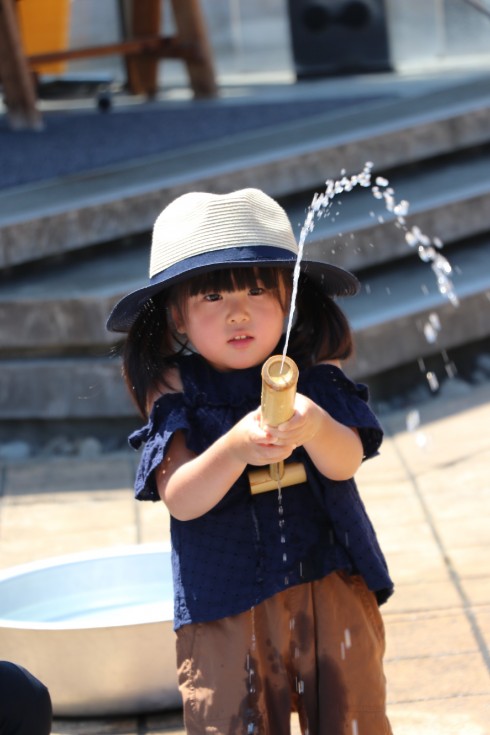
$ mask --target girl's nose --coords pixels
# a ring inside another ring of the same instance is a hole
[[[231,323],[242,323],[249,320],[249,314],[247,306],[246,296],[236,293],[230,294],[228,313],[228,321]]]

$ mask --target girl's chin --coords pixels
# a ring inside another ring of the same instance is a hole
[[[208,360],[213,368],[220,372],[229,372],[235,370],[241,370],[255,367],[264,363],[269,356],[268,354],[263,357],[258,357],[251,354],[244,354],[242,353],[231,356],[231,358],[226,360],[222,360],[215,362]]]

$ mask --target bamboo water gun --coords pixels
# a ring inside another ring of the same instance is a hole
[[[261,412],[264,423],[275,427],[290,419],[294,412],[294,402],[299,372],[296,363],[287,356],[277,355],[269,358],[262,367],[262,379]],[[273,490],[278,490],[292,485],[306,482],[306,473],[302,463],[296,462],[286,464],[282,461],[249,472],[249,479],[252,495]]]

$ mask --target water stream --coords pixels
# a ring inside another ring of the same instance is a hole
[[[431,238],[415,225],[409,228],[405,222],[409,209],[409,202],[404,199],[397,201],[394,190],[386,178],[379,176],[372,182],[373,162],[366,162],[362,171],[349,177],[343,171],[339,180],[327,179],[323,194],[315,194],[307,210],[304,222],[301,229],[298,244],[298,255],[293,274],[293,282],[291,302],[284,345],[282,369],[288,348],[291,330],[293,325],[300,272],[306,239],[313,230],[317,218],[330,215],[334,200],[339,195],[350,191],[358,186],[371,189],[371,193],[374,198],[383,201],[386,211],[395,217],[395,226],[403,232],[405,241],[408,247],[416,251],[421,261],[430,265],[435,277],[439,292],[444,296],[456,307],[460,304],[451,279],[452,266],[442,253],[443,243],[438,237]],[[436,312],[430,314],[422,329],[427,342],[435,343],[442,326]],[[431,391],[436,391],[439,386],[436,375],[422,366]],[[448,376],[453,377],[455,373],[455,366],[445,355],[445,365]],[[383,221],[383,216],[378,216],[378,221]]]
[[[439,292],[444,296],[457,308],[459,302],[451,279],[452,267],[441,251],[443,244],[438,237],[430,238],[415,225],[409,228],[405,221],[410,207],[407,200],[397,200],[393,189],[386,178],[379,176],[372,182],[372,162],[366,162],[361,172],[349,177],[342,171],[340,180],[327,180],[324,192],[320,194],[316,193],[307,210],[298,241],[298,254],[293,274],[293,286],[280,372],[282,372],[287,351],[294,318],[300,272],[306,239],[313,230],[317,219],[323,216],[329,216],[334,199],[339,195],[350,191],[356,187],[370,188],[373,197],[383,202],[387,212],[395,217],[395,226],[403,232],[405,241],[408,247],[416,251],[421,261],[430,265],[435,277]],[[433,311],[421,328],[426,341],[431,344],[437,341],[441,326],[439,316]],[[431,390],[436,391],[439,386],[437,376],[431,371],[426,369],[424,361],[420,357],[419,364],[420,370],[424,373]],[[340,646],[341,659],[346,661],[349,650],[353,644],[350,630],[346,628]],[[407,427],[414,431],[419,425],[420,419],[418,411],[411,411],[407,416]],[[279,487],[279,523],[281,530],[281,542],[285,543],[282,497],[281,489]],[[447,353],[443,353],[445,368],[449,377],[453,377],[457,372]],[[296,688],[298,695],[304,695],[304,682],[297,671]],[[351,723],[352,735],[359,735],[358,721],[353,719]],[[289,623],[292,636],[295,626],[294,616]],[[287,554],[283,551],[283,561],[287,562]],[[345,544],[349,546],[349,539],[346,533]],[[299,657],[299,650],[295,648],[295,657]],[[383,222],[383,217],[379,216],[378,220]],[[308,727],[304,733],[308,735]]]

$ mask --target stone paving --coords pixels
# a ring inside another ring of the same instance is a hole
[[[420,424],[411,431],[406,429],[407,412],[390,413],[382,418],[387,434],[380,457],[365,464],[358,475],[360,488],[388,559],[398,590],[383,609],[387,635],[386,669],[390,718],[396,735],[485,735],[490,732],[490,571],[489,567],[490,455],[490,387],[489,383],[468,389],[464,395],[447,398],[440,396],[411,410],[419,410]],[[163,504],[143,504],[133,501],[131,486],[137,455],[126,451],[87,459],[42,457],[19,463],[3,463],[0,472],[0,569],[56,555],[118,545],[149,543],[168,539],[168,517]],[[52,735],[155,735],[184,733],[180,711],[120,718],[75,720],[54,718]],[[298,723],[294,720],[292,732],[299,735]]]

